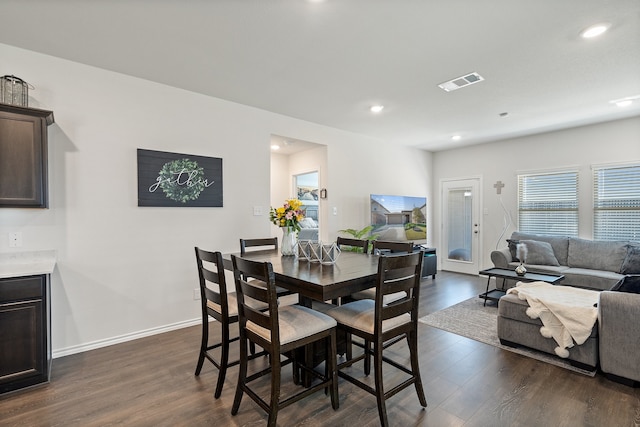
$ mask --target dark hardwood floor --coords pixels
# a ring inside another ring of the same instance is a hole
[[[267,416],[245,395],[237,416],[230,415],[238,366],[229,369],[221,399],[212,398],[218,371],[207,362],[199,378],[194,376],[200,336],[199,326],[183,329],[53,360],[51,384],[0,397],[0,426],[234,426],[265,425]],[[406,389],[388,401],[387,412],[393,426],[640,426],[640,391],[608,380],[600,373],[592,378],[420,324],[419,337],[421,372],[428,404],[426,410],[420,406],[414,388]],[[282,426],[374,426],[379,424],[375,397],[340,379],[340,409],[333,412],[328,395],[316,394],[281,411],[277,423]],[[479,294],[485,287],[485,279],[440,271],[434,279],[423,279],[420,315],[428,314]],[[385,372],[385,383],[390,384],[401,375],[390,369]],[[402,343],[392,352],[399,360],[408,359]],[[290,378],[290,367],[285,367],[284,376]],[[232,347],[232,355],[237,357],[237,347]],[[261,357],[255,363],[266,363]]]

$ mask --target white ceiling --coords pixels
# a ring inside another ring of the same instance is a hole
[[[623,110],[608,101],[640,94],[640,0],[385,0],[128,0],[0,0],[0,42],[165,84],[399,144],[436,151],[476,143],[640,115],[640,100]],[[471,72],[478,72],[486,80],[447,94],[436,85]],[[578,32],[591,25],[603,21],[611,23],[610,30],[598,39],[582,40]],[[11,64],[0,62],[0,74],[13,74]],[[377,115],[368,110],[373,103],[382,103],[385,109]],[[461,141],[451,141],[452,134],[461,134]],[[18,75],[28,81],[29,75]]]

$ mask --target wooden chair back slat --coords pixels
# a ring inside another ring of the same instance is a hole
[[[368,254],[369,240],[341,237],[337,237],[336,242],[337,246],[342,250],[342,246],[348,246],[360,249],[364,254]]]
[[[381,250],[386,250],[392,253],[412,253],[414,246],[413,242],[401,242],[391,241],[373,240],[373,253],[376,253]]]
[[[196,260],[197,262],[201,296],[201,302],[203,313],[203,317],[207,309],[207,301],[211,301],[220,306],[221,315],[228,316],[228,304],[226,280],[225,278],[222,255],[220,252],[211,252],[195,247]],[[209,286],[208,283],[217,285],[217,291]],[[212,266],[205,266],[205,262]]]
[[[269,330],[271,334],[271,343],[275,350],[279,350],[279,335],[278,304],[275,281],[275,276],[271,263],[267,262],[258,262],[232,256],[238,305],[240,328],[246,328],[246,322],[250,321],[261,327]],[[263,311],[256,310],[248,304],[248,298],[265,303],[268,308]]]
[[[423,257],[421,252],[417,252],[404,255],[399,255],[381,256],[379,262],[376,287],[375,314],[375,322],[374,329],[381,330],[382,325],[382,321],[390,319],[408,313],[417,312],[418,307],[421,272]],[[406,297],[396,301],[387,305],[384,304],[384,295],[395,293],[402,291],[406,292]]]
[[[247,248],[263,247],[261,249],[271,249],[278,250],[278,242],[277,237],[271,237],[269,238],[243,239],[240,239],[240,251],[242,256],[247,252]]]

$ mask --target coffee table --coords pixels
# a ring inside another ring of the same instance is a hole
[[[553,284],[564,279],[564,275],[528,272],[523,275],[519,275],[513,270],[498,268],[490,268],[479,272],[479,275],[487,275],[488,277],[486,291],[478,296],[484,300],[484,306],[487,300],[497,301],[506,294],[505,284],[507,279],[512,279],[524,282],[544,281]],[[503,278],[502,287],[490,290],[489,289],[490,282],[492,277],[495,277],[497,282],[497,278]]]

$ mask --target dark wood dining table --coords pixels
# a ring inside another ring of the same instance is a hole
[[[257,261],[268,262],[272,264],[277,285],[287,289],[299,295],[299,304],[311,307],[313,300],[322,302],[337,299],[374,286],[376,281],[379,256],[352,252],[342,252],[334,264],[324,264],[308,261],[304,258],[292,256],[282,256],[278,250],[258,250],[244,253],[241,258]],[[301,355],[306,361],[307,366],[316,366],[326,358],[326,350],[323,346],[314,345]],[[223,263],[226,270],[233,270],[231,255],[241,256],[240,252],[223,254]],[[303,372],[302,376],[304,386],[310,386],[311,376]],[[344,351],[346,344],[345,339],[339,337],[338,348]]]
[[[268,262],[272,264],[277,284],[298,294],[302,297],[300,302],[307,305],[310,300],[325,301],[337,299],[374,286],[376,279],[379,255],[368,255],[352,252],[342,252],[334,264],[322,264],[293,256],[282,256],[278,250],[259,250],[245,253],[242,257],[250,260]],[[239,252],[223,254],[223,258],[225,269],[232,270],[231,255],[241,256]]]

